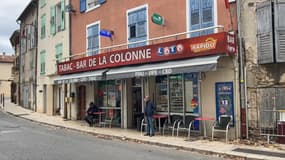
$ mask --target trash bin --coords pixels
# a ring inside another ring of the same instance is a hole
[[[277,141],[277,142],[281,144],[285,144],[285,121],[279,121],[278,124],[278,135],[284,135],[284,137],[278,136]]]

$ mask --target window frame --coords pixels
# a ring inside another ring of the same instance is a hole
[[[86,25],[86,55],[88,56],[93,55],[100,54],[100,45],[101,47],[100,38],[100,34],[99,36],[100,28],[100,21],[96,21],[96,22]],[[98,51],[94,51],[97,52],[98,53],[92,54],[94,53],[89,54],[89,52],[93,52],[93,51],[89,51],[88,46],[89,42],[88,37],[89,39],[88,32],[88,28],[93,27],[91,26],[96,26],[94,25],[98,25]]]
[[[46,56],[46,51],[44,50],[43,49],[40,53],[40,74],[43,75],[46,73],[46,62],[45,64]]]
[[[190,5],[190,1],[192,0],[186,0],[186,23],[187,21],[186,25],[187,31],[191,31],[191,18],[189,17],[191,17],[190,13],[191,15],[190,9],[191,11]],[[218,23],[218,17],[217,2],[216,0],[213,0],[213,26],[216,26]],[[201,18],[202,16],[200,15],[201,11],[201,5],[199,8],[199,21]],[[187,34],[187,38],[194,37],[190,35],[192,34]],[[214,33],[217,33],[218,31],[217,27],[216,29],[213,30]],[[200,25],[202,25],[201,21],[200,21]],[[200,36],[202,35],[199,32]],[[204,28],[206,27],[201,27]]]
[[[127,40],[128,48],[134,48],[134,47],[130,47],[129,43],[133,43],[130,40],[130,33],[131,35],[130,31],[129,26],[133,26],[130,24],[129,23],[129,14],[133,12],[136,12],[140,10],[144,10],[145,9],[146,14],[146,18],[144,22],[146,23],[146,36],[144,37],[146,37],[145,41],[146,39],[145,45],[147,45],[150,43],[148,42],[149,36],[149,22],[148,18],[149,20],[148,9],[148,4],[145,4],[128,10],[126,12],[126,22],[127,38],[126,36]],[[137,36],[137,24],[136,26],[136,37],[133,38],[141,38]],[[139,22],[135,23],[138,24]],[[140,36],[143,37],[145,36]],[[141,22],[143,21],[139,21]],[[136,45],[138,44],[134,44]],[[134,46],[136,47],[138,46]]]

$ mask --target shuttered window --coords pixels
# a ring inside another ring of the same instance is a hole
[[[45,66],[46,52],[45,50],[44,50],[40,52],[40,72],[41,74],[45,74]]]
[[[212,0],[188,0],[190,1],[189,6],[190,4],[189,10],[190,8],[190,22],[190,29],[191,31],[195,30],[209,27],[214,26],[214,4],[213,6],[214,1]],[[214,32],[214,31],[215,30],[211,29],[209,30],[208,30],[197,32],[191,34],[191,37],[194,37],[202,35],[210,34]]]
[[[128,41],[131,42],[135,42],[145,40],[147,39],[147,18],[146,7],[128,13]],[[132,48],[146,45],[146,42],[142,42],[141,43],[131,44],[127,46],[130,48]]]
[[[55,48],[56,50],[56,58],[57,62],[62,62],[62,43],[58,43],[60,44],[57,44]]]
[[[99,23],[91,25],[90,24],[87,28],[87,55],[94,55],[99,53],[99,27]]]
[[[51,35],[55,35],[56,33],[64,30],[65,28],[65,0],[61,0],[61,2],[56,5],[51,7],[50,10],[50,33]]]
[[[41,35],[41,39],[44,39],[46,34],[46,16],[44,13],[41,17],[41,30],[40,31]]]

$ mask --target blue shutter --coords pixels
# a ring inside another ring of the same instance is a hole
[[[214,18],[213,9],[214,11],[213,6],[213,0],[203,0],[201,6],[201,19],[202,25],[201,23],[202,27],[200,28],[205,28],[209,27],[214,26],[214,20],[213,20]],[[213,33],[215,31],[212,29],[210,30],[204,31],[203,30],[202,35],[209,34]]]
[[[201,28],[200,24],[201,26],[200,18],[201,20],[200,15],[200,0],[190,0],[190,29],[191,31],[194,30],[200,29]],[[195,37],[200,35],[200,33],[199,32],[195,32],[191,34],[191,37]]]
[[[80,11],[81,13],[86,11],[86,0],[80,0]]]

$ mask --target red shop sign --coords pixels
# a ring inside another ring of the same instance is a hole
[[[58,74],[62,75],[67,74],[85,71],[97,70],[98,69],[109,68],[123,66],[136,64],[140,64],[156,62],[167,61],[196,57],[209,55],[222,54],[236,54],[236,41],[234,36],[224,32],[219,33],[197,37],[168,42],[157,44],[134,48],[110,52],[82,58],[60,63],[58,65]]]

